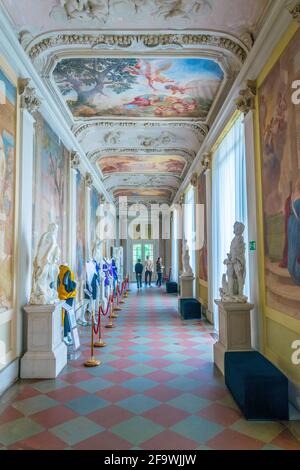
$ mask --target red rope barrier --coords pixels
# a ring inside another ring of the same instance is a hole
[[[109,311],[110,305],[113,301],[113,293],[112,293],[109,298],[106,309],[105,313],[101,304],[98,312],[98,318],[97,325],[93,324],[94,332],[96,335],[98,334],[101,323],[101,313],[103,316],[107,316]]]

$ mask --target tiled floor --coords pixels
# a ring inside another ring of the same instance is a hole
[[[200,322],[181,322],[177,312],[177,297],[153,287],[138,293],[133,289],[116,322],[116,329],[104,331],[107,347],[95,352],[102,362],[100,367],[87,369],[82,366],[89,353],[87,333],[81,337],[83,345],[81,357],[70,363],[57,380],[31,381],[21,381],[9,390],[0,400],[0,449],[103,449],[107,450],[146,449],[152,450],[231,449],[300,449],[300,423],[295,421],[289,423],[267,422],[246,422],[225,387],[222,376],[214,369],[212,362],[212,350],[213,342],[210,325]]]

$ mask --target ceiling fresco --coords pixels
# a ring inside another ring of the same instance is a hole
[[[116,199],[120,197],[126,197],[130,199],[133,198],[156,198],[169,200],[171,196],[171,191],[164,189],[153,188],[151,189],[146,188],[122,189],[122,188],[113,192],[114,198]]]
[[[115,156],[103,157],[98,160],[98,164],[104,177],[113,173],[130,173],[137,177],[137,174],[172,174],[180,177],[185,169],[186,163],[185,158],[178,156],[165,156],[158,155],[154,156]]]
[[[171,202],[188,172],[241,69],[275,1],[271,0],[0,0],[0,8],[11,23],[19,42],[44,83],[55,104],[102,183],[113,198],[125,193],[133,201],[157,200]]]
[[[54,78],[65,100],[74,116],[81,118],[111,116],[123,117],[194,118],[205,120],[224,77],[223,71],[217,63],[211,60],[198,58],[162,59],[88,58],[64,59],[57,65],[54,74]]]

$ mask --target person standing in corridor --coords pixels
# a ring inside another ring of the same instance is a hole
[[[149,287],[151,287],[151,283],[153,270],[153,263],[149,256],[146,257],[145,266],[145,286],[147,286],[148,280],[149,278]]]
[[[162,273],[163,269],[161,256],[160,258],[159,256],[156,262],[156,266],[157,280],[156,285],[159,287],[161,287],[162,283]]]
[[[136,275],[137,287],[138,290],[142,288],[142,280],[143,264],[141,263],[141,259],[138,259],[136,264],[135,265],[135,271]]]

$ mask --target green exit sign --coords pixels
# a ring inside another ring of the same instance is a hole
[[[250,241],[249,243],[249,247],[250,251],[256,251],[256,241]]]

